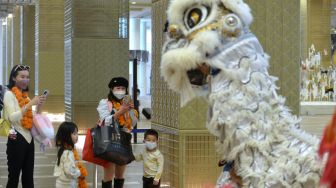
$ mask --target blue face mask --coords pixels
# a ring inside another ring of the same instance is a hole
[[[155,142],[145,141],[145,145],[148,150],[152,150],[156,148],[157,147],[157,143]]]

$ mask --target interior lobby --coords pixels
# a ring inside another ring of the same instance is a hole
[[[30,65],[29,97],[40,95],[46,89],[50,90],[41,113],[48,116],[56,131],[62,121],[73,121],[78,125],[79,141],[76,146],[80,151],[83,147],[87,129],[96,126],[99,117],[97,109],[100,99],[105,98],[109,90],[108,85],[111,78],[121,76],[129,80],[129,93],[140,102],[138,107],[140,116],[132,140],[133,153],[139,153],[145,148],[143,131],[151,128],[159,132],[159,149],[164,157],[164,168],[161,180],[161,187],[180,188],[213,188],[223,169],[217,165],[221,158],[216,151],[216,137],[210,133],[206,126],[209,105],[204,98],[195,98],[182,107],[180,95],[169,87],[161,72],[162,55],[167,36],[165,31],[168,17],[166,13],[171,0],[0,0],[0,85],[7,85],[11,70],[17,64]],[[278,94],[286,98],[285,103],[293,114],[302,119],[300,125],[302,129],[321,138],[325,127],[329,124],[336,108],[336,0],[243,0],[250,7],[253,19],[250,29],[257,37],[265,52],[270,56],[268,71],[270,75],[277,77]],[[57,154],[57,147],[47,148],[45,152],[39,151],[40,145],[35,142],[35,159],[34,178],[35,188],[54,188],[56,179],[53,174]],[[127,164],[124,188],[142,188],[143,165],[140,161]],[[0,188],[5,188],[8,178],[6,148],[7,138],[0,136]],[[90,188],[102,187],[103,169],[91,163],[83,161],[88,170],[87,181]],[[151,117],[147,117],[144,111],[150,109]]]

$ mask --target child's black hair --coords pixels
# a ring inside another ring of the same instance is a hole
[[[156,137],[158,141],[159,138],[158,133],[156,130],[152,129],[148,129],[144,134],[144,138],[146,139],[147,135],[152,135]]]
[[[72,140],[71,134],[78,130],[78,128],[76,124],[72,122],[63,122],[59,127],[55,139],[56,147],[59,148],[57,156],[58,157],[57,162],[58,167],[60,163],[60,159],[62,155],[64,150],[69,150],[74,148],[74,144]]]

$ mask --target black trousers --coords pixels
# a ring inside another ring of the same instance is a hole
[[[160,181],[158,185],[153,185],[154,179],[155,178],[149,178],[143,177],[143,188],[160,188]]]
[[[7,188],[17,188],[18,186],[20,174],[22,172],[21,180],[23,188],[34,188],[33,176],[34,166],[34,141],[28,143],[21,134],[17,132],[17,135],[15,140],[8,138],[7,147],[6,154],[7,152],[8,177]]]

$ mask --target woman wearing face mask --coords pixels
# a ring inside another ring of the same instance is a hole
[[[4,96],[4,118],[10,121],[12,128],[8,137],[6,154],[7,152],[8,176],[7,188],[17,188],[21,171],[22,173],[21,179],[23,188],[33,188],[34,186],[33,180],[34,158],[34,142],[30,130],[32,127],[32,118],[33,120],[32,106],[37,105],[37,110],[45,102],[46,96],[36,96],[30,100],[28,96],[29,74],[29,66],[23,65],[16,65],[12,68],[9,80],[8,89]]]
[[[113,120],[118,121],[119,124],[124,131],[129,132],[132,130],[132,121],[129,115],[130,110],[133,110],[135,115],[138,113],[134,109],[134,105],[132,101],[124,102],[123,99],[128,93],[128,82],[126,78],[120,77],[112,78],[108,85],[109,89],[109,93],[108,94],[107,99],[102,99],[99,103],[97,110],[99,114],[100,120],[101,122],[105,122],[105,126],[109,126]],[[108,167],[104,168],[104,175],[102,183],[102,188],[112,188],[112,181],[114,178],[114,188],[122,188],[124,183],[124,176],[126,165],[121,166],[113,163],[110,163]]]

